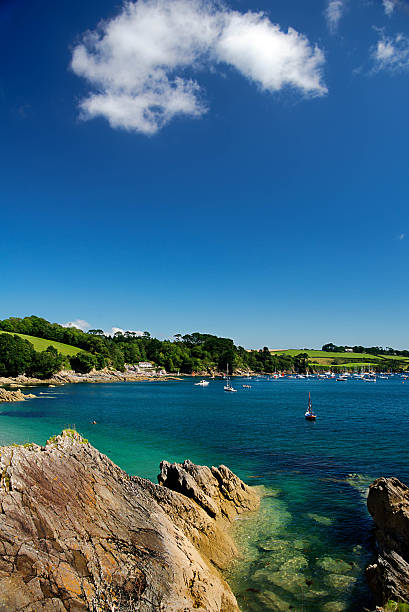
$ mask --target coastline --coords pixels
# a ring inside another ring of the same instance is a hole
[[[61,435],[51,437],[45,446],[30,444],[1,447],[0,503],[8,510],[2,514],[0,534],[1,554],[0,609],[23,609],[32,612],[66,609],[117,609],[134,610],[137,603],[144,610],[223,612],[239,612],[237,601],[220,570],[227,568],[238,552],[229,532],[231,525],[240,515],[257,510],[261,496],[223,465],[211,468],[186,461],[181,464],[162,461],[157,484],[136,476],[130,476],[73,430],[64,430]]]
[[[38,386],[61,386],[67,384],[78,384],[82,383],[99,384],[119,382],[156,382],[181,381],[185,378],[197,378],[204,377],[209,378],[210,374],[201,372],[190,374],[167,374],[157,375],[136,373],[130,370],[123,372],[106,368],[102,370],[94,370],[87,374],[83,374],[68,370],[63,370],[59,372],[52,377],[47,379],[42,379],[21,375],[14,377],[0,377],[0,389],[5,388],[16,392],[22,388],[28,388]],[[23,397],[19,397],[13,400],[11,395],[9,400],[4,399],[0,401],[22,401],[34,397],[27,394]],[[249,374],[240,372],[230,376],[233,377],[238,377]],[[223,373],[215,373],[214,378],[223,378]],[[250,375],[256,375],[256,373],[250,371]]]
[[[51,385],[60,386],[66,384],[89,383],[135,382],[181,380],[180,376],[167,375],[157,376],[152,376],[104,369],[106,370],[94,371],[87,374],[82,374],[71,371],[64,370],[47,379],[42,379],[20,375],[16,377],[0,377],[0,386],[15,388],[45,385]]]

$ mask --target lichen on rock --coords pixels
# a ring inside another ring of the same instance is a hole
[[[237,600],[215,567],[225,568],[237,552],[226,530],[230,521],[240,513],[257,508],[259,497],[226,467],[209,468],[186,462],[180,465],[162,462],[158,485],[142,478],[129,476],[71,429],[49,440],[45,447],[36,445],[2,447],[0,460],[0,612],[23,610],[27,612],[105,610],[167,611],[238,612]]]

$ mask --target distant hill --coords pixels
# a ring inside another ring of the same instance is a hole
[[[388,366],[388,362],[399,362],[404,369],[408,368],[409,364],[409,357],[382,355],[375,355],[367,353],[341,352],[329,352],[320,350],[289,349],[285,350],[271,350],[271,354],[294,356],[303,353],[308,354],[311,366],[315,364],[319,365],[352,369],[355,367],[360,368],[369,365],[383,365],[387,370]]]
[[[55,347],[62,355],[67,356],[71,356],[75,355],[83,349],[66,344],[51,340],[36,337],[24,334],[11,332],[1,331],[0,329],[0,333],[7,333],[11,335],[16,335],[28,341],[33,345],[35,350],[39,352],[44,351],[50,346]]]

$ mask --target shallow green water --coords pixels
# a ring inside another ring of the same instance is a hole
[[[0,405],[0,444],[33,442],[44,443],[49,436],[68,426],[74,426],[98,448],[127,471],[155,480],[160,460],[179,461],[189,458],[196,463],[217,464],[224,463],[250,484],[265,486],[267,492],[259,514],[236,522],[234,529],[244,556],[232,569],[228,576],[243,611],[288,610],[323,612],[357,611],[370,604],[370,596],[361,574],[371,555],[371,523],[365,507],[365,490],[369,482],[381,475],[394,475],[409,483],[409,453],[406,442],[409,432],[409,385],[396,378],[372,383],[285,379],[276,381],[253,380],[251,390],[242,389],[241,385],[250,381],[236,379],[234,383],[239,390],[236,394],[223,393],[223,381],[212,381],[208,388],[195,387],[192,380],[158,383],[119,383],[107,385],[69,385],[62,387],[33,389],[38,398],[27,403]],[[310,423],[303,418],[309,391],[312,395],[318,422]]]

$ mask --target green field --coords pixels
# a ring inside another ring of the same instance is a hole
[[[55,341],[45,339],[23,334],[17,333],[15,334],[10,332],[0,331],[0,333],[9,333],[12,335],[17,335],[22,338],[29,341],[33,345],[35,350],[40,352],[46,350],[50,346],[55,347],[62,355],[67,356],[73,356],[83,349],[81,349],[62,343]]]
[[[271,353],[276,354],[285,354],[293,356],[303,353],[307,353],[310,359],[312,365],[327,366],[345,368],[349,369],[366,367],[372,365],[378,365],[382,364],[387,368],[389,359],[401,362],[403,368],[409,367],[409,358],[401,356],[379,355],[374,355],[362,353],[342,352],[329,352],[318,350],[289,349],[287,350],[272,350]]]
[[[297,355],[301,353],[307,353],[309,357],[313,358],[336,359],[340,358],[345,359],[359,359],[363,360],[376,358],[376,356],[368,354],[362,353],[338,352],[329,352],[318,350],[291,349],[290,349],[285,350],[271,351],[273,353],[282,354],[286,354],[292,356]]]

